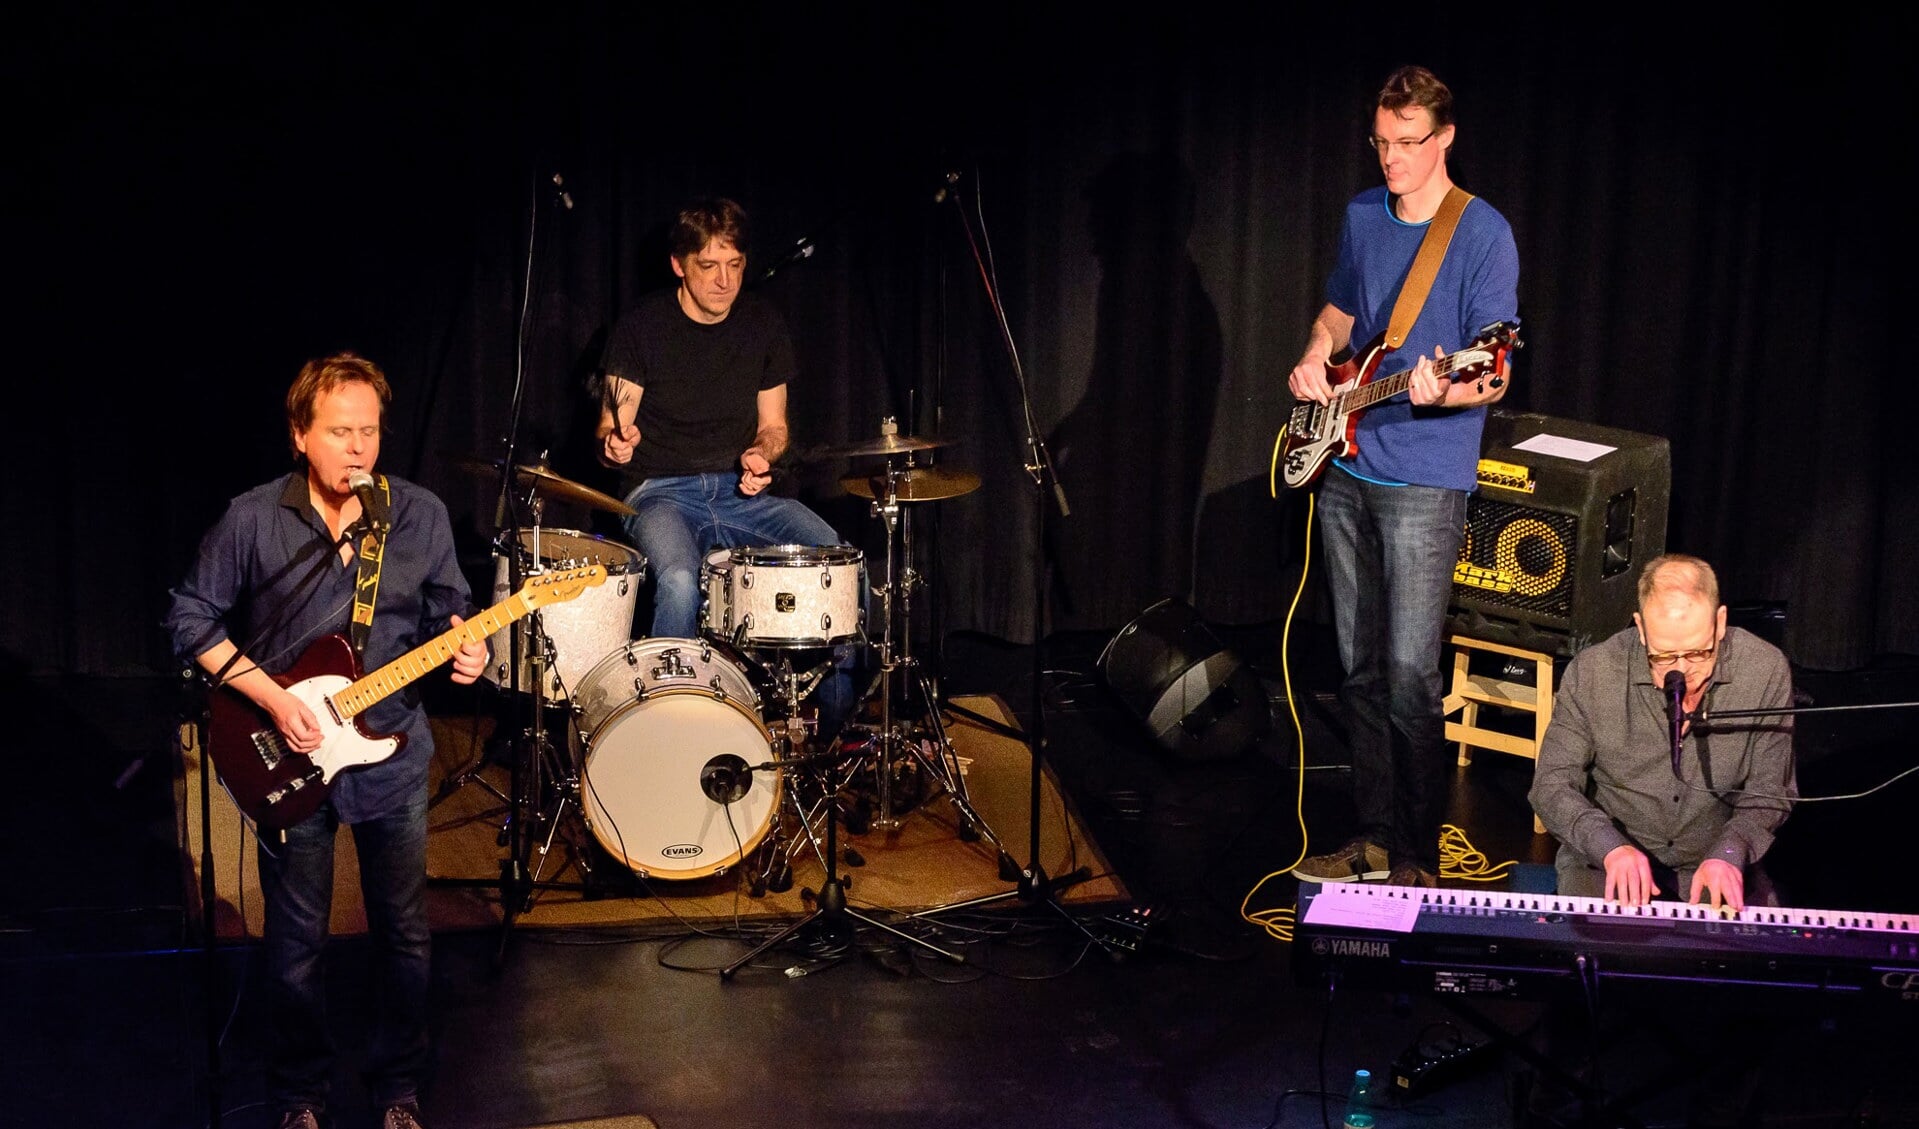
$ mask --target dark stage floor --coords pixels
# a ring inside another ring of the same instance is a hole
[[[1012,898],[988,910],[942,915],[925,934],[966,954],[965,966],[945,965],[877,930],[862,929],[839,954],[819,944],[779,948],[725,983],[713,971],[747,951],[730,928],[708,937],[615,931],[489,930],[436,936],[437,1069],[425,1102],[433,1126],[496,1129],[643,1113],[665,1129],[736,1126],[1187,1126],[1220,1129],[1322,1125],[1321,1085],[1343,1093],[1356,1066],[1384,1075],[1405,1047],[1485,1039],[1434,1000],[1296,986],[1286,945],[1239,919],[1246,892],[1298,854],[1298,782],[1289,723],[1247,755],[1211,764],[1163,755],[1094,675],[1104,636],[1066,636],[1046,646],[1050,760],[1089,828],[1152,922],[1134,951],[1110,955],[1091,939],[1134,936],[1093,912],[1072,921],[1053,904]],[[258,990],[248,946],[220,949],[210,983],[182,900],[178,809],[166,777],[173,692],[166,680],[12,680],[0,686],[17,726],[4,836],[11,871],[0,939],[0,994],[10,1014],[0,1125],[197,1127],[209,1123],[207,1013],[219,1034],[221,1124],[246,1129],[274,1123],[260,1101]],[[1761,1097],[1768,1125],[1919,1125],[1919,1098],[1910,1083],[1915,1013],[1872,1018],[1819,1008],[1770,1054]],[[1791,905],[1919,912],[1919,885],[1897,829],[1919,801],[1918,775],[1864,800],[1802,807],[1782,833],[1772,864]],[[1801,786],[1808,795],[1859,791],[1914,764],[1919,711],[1883,710],[1801,722]],[[1296,635],[1292,667],[1308,744],[1302,808],[1317,847],[1343,841],[1353,817],[1324,641]],[[1487,752],[1456,775],[1451,818],[1492,862],[1548,863],[1551,845],[1533,836],[1524,797],[1530,762]],[[1493,1049],[1467,1059],[1457,1076],[1383,1109],[1380,1126],[1507,1126],[1519,1063]],[[1030,724],[1031,650],[962,635],[949,640],[943,662],[948,692],[1001,694]],[[1800,684],[1820,705],[1919,699],[1919,661],[1905,658],[1846,675],[1803,673]],[[364,946],[351,938],[334,945],[332,971],[339,1042],[355,1047],[365,1022]],[[1622,1091],[1677,1060],[1667,1045],[1647,1035],[1612,1051],[1606,1079]],[[1280,695],[1275,626],[1220,631]],[[372,1124],[349,1052],[336,1083],[337,1125]],[[1631,1109],[1645,1125],[1684,1124],[1685,1089],[1665,1087]],[[1507,1031],[1536,1019],[1537,1004],[1497,1000],[1482,1009]],[[1253,909],[1292,904],[1294,883],[1267,882]],[[1669,1015],[1684,1047],[1687,1016]]]

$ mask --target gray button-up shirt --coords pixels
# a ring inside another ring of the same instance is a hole
[[[1729,628],[1721,645],[1713,678],[1701,703],[1709,719],[1693,725],[1682,741],[1681,780],[1673,777],[1666,695],[1654,681],[1637,629],[1628,628],[1578,654],[1568,666],[1555,699],[1553,717],[1540,751],[1529,799],[1544,824],[1562,844],[1560,870],[1570,863],[1602,868],[1606,854],[1629,843],[1674,870],[1688,874],[1707,858],[1721,858],[1743,869],[1764,856],[1791,807],[1797,794],[1790,716],[1710,720],[1711,711],[1790,707],[1792,703],[1790,667],[1780,650],[1740,628]]]

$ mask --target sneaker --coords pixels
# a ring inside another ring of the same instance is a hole
[[[285,1112],[278,1124],[277,1129],[320,1129],[320,1123],[314,1110],[307,1108],[303,1108]]]
[[[1432,872],[1411,863],[1401,863],[1393,866],[1387,880],[1388,884],[1396,886],[1426,888],[1437,888],[1438,884],[1437,876]]]
[[[1293,874],[1301,880],[1313,882],[1333,882],[1376,881],[1387,877],[1389,872],[1387,851],[1362,837],[1355,838],[1334,852],[1307,858],[1294,867]]]
[[[411,1103],[390,1106],[386,1109],[382,1123],[382,1129],[425,1129],[418,1105]]]

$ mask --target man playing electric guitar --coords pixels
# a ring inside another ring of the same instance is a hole
[[[1341,692],[1350,738],[1359,833],[1341,849],[1301,861],[1295,876],[1311,881],[1387,879],[1398,885],[1435,885],[1446,786],[1440,665],[1445,615],[1477,464],[1485,406],[1505,394],[1508,373],[1455,382],[1437,373],[1434,360],[1463,347],[1487,326],[1517,323],[1518,258],[1509,225],[1488,203],[1456,192],[1446,165],[1456,134],[1450,90],[1424,68],[1406,67],[1389,76],[1375,101],[1367,142],[1378,158],[1385,182],[1349,202],[1326,300],[1288,384],[1295,397],[1326,405],[1334,395],[1327,368],[1334,353],[1393,330],[1405,334],[1379,362],[1374,380],[1411,369],[1406,393],[1371,406],[1359,417],[1352,450],[1326,471],[1316,506],[1345,680]],[[1449,213],[1457,219],[1422,302],[1400,310],[1400,297],[1431,226],[1442,233]]]
[[[238,497],[202,541],[197,558],[173,596],[167,623],[177,652],[225,681],[218,694],[242,693],[271,718],[287,748],[305,755],[317,751],[325,734],[311,707],[268,674],[286,671],[313,641],[329,634],[356,635],[363,669],[381,666],[455,625],[471,605],[444,504],[410,481],[372,477],[391,389],[378,366],[351,353],[306,364],[287,393],[287,425],[298,468]],[[265,905],[264,951],[271,1008],[270,1097],[278,1105],[282,1129],[315,1129],[324,1115],[334,1052],[326,1020],[322,953],[329,931],[336,830],[343,822],[353,828],[373,952],[377,1020],[365,1062],[369,1092],[384,1110],[384,1129],[419,1126],[418,1088],[428,1062],[429,929],[426,914],[426,783],[434,745],[416,692],[387,696],[361,715],[370,730],[406,736],[396,755],[340,773],[323,805],[279,833],[262,833],[258,860]],[[471,684],[488,661],[484,638],[462,644],[451,657],[453,681]],[[369,502],[386,531],[377,543],[348,536]],[[365,503],[353,488],[365,475]]]

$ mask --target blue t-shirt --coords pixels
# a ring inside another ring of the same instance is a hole
[[[1484,328],[1499,321],[1517,322],[1518,255],[1509,224],[1491,205],[1475,197],[1464,210],[1432,287],[1406,342],[1382,359],[1374,379],[1410,369],[1420,355],[1430,356],[1435,346],[1450,354],[1466,345]],[[1437,486],[1470,491],[1474,488],[1485,408],[1444,409],[1415,408],[1403,393],[1367,410],[1358,422],[1355,453],[1334,464],[1365,478],[1386,483]],[[1387,329],[1394,305],[1429,225],[1401,222],[1391,211],[1392,197],[1382,185],[1362,193],[1349,202],[1343,225],[1338,261],[1326,287],[1327,302],[1354,318],[1351,343],[1358,351]]]

